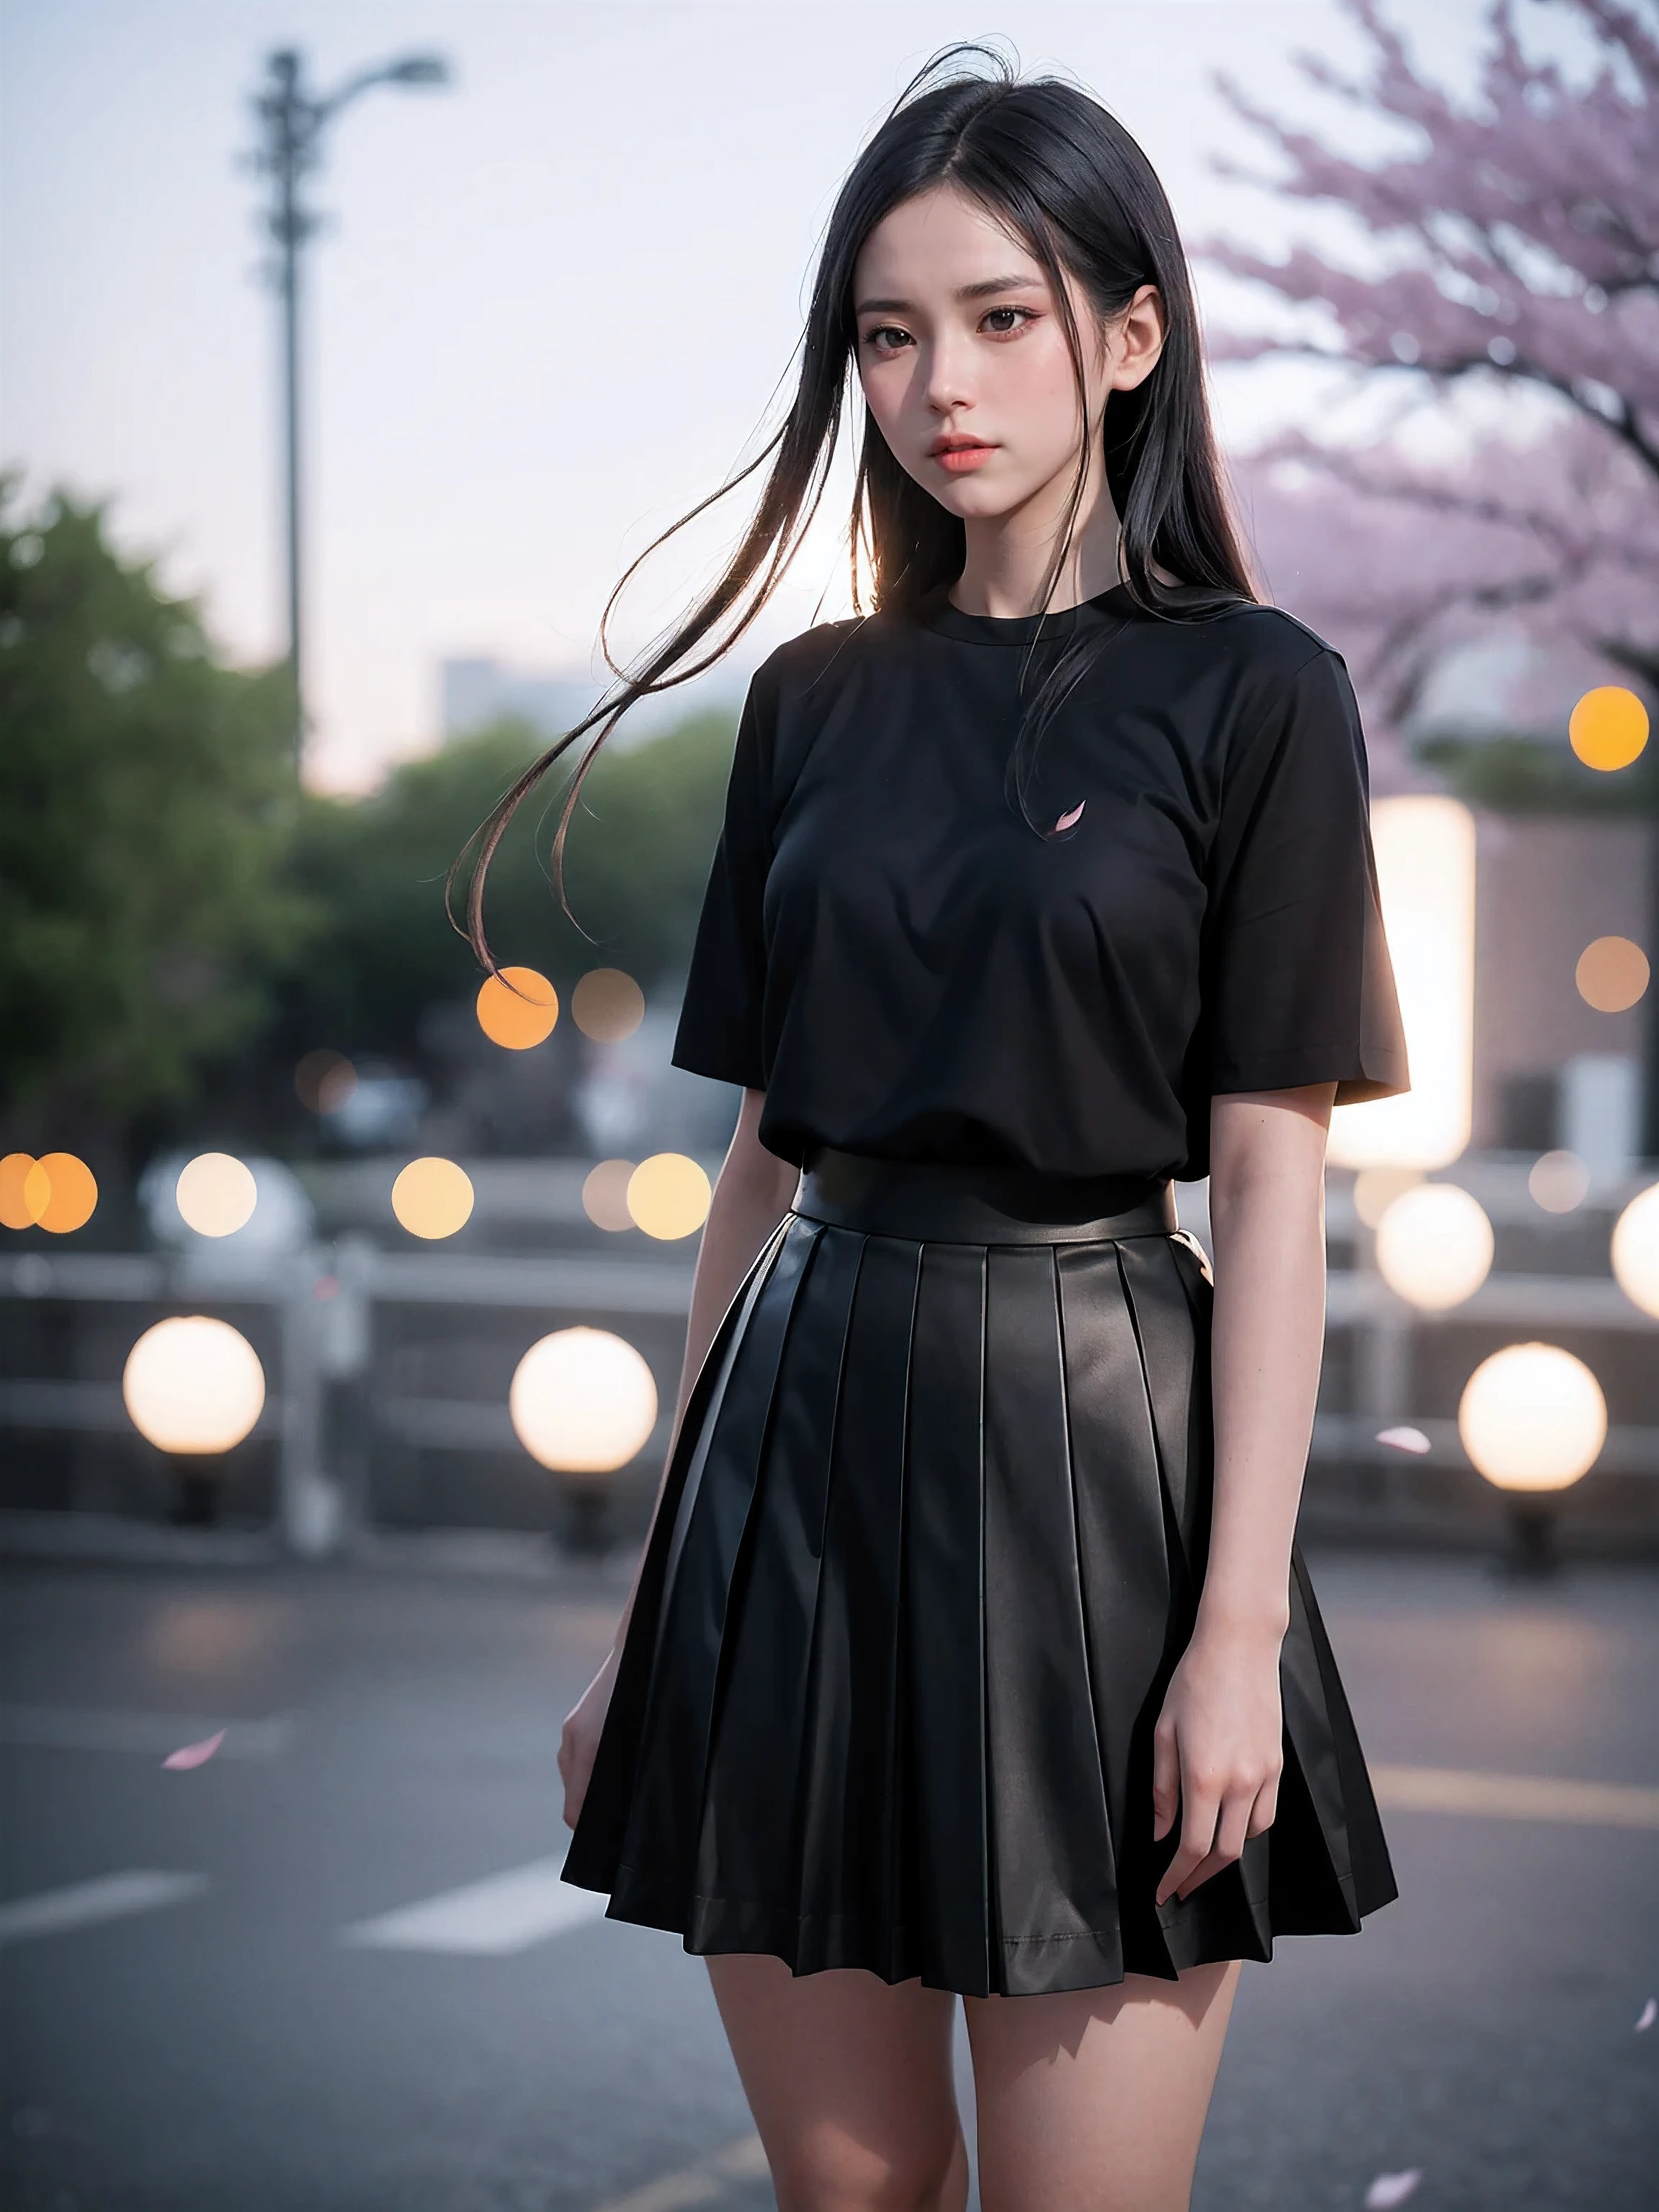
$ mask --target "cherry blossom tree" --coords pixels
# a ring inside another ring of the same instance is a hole
[[[1346,258],[1304,243],[1279,260],[1231,241],[1210,244],[1207,258],[1291,304],[1296,330],[1222,334],[1211,350],[1223,361],[1297,353],[1444,398],[1462,386],[1546,397],[1546,408],[1515,409],[1516,422],[1467,440],[1459,462],[1429,465],[1397,434],[1367,447],[1297,435],[1242,465],[1240,483],[1269,568],[1297,574],[1278,592],[1346,649],[1385,732],[1407,720],[1431,665],[1453,644],[1498,623],[1565,638],[1659,690],[1659,17],[1611,0],[1543,0],[1577,29],[1588,66],[1571,70],[1527,49],[1514,0],[1494,0],[1478,101],[1464,106],[1419,74],[1376,0],[1343,0],[1370,46],[1369,70],[1351,79],[1319,58],[1302,63],[1311,82],[1389,131],[1395,149],[1372,160],[1277,121],[1231,82],[1222,89],[1279,157],[1271,187],[1288,198],[1345,210],[1359,250]]]

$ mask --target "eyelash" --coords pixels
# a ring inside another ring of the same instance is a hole
[[[1038,319],[1036,311],[1023,307],[1012,305],[988,310],[981,319],[982,324],[990,322],[994,317],[1011,316],[1019,319],[1012,328],[984,333],[994,338],[1006,338],[1014,336],[1018,329]],[[896,338],[905,344],[914,343],[910,333],[893,325],[882,325],[872,328],[865,334],[865,343],[874,350],[896,350],[899,348],[884,348],[879,342]]]

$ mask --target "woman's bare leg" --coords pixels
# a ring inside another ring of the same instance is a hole
[[[1134,1975],[1119,1985],[1064,1994],[967,2000],[966,2008],[976,2087],[981,2199],[984,2212],[1187,2212],[1199,2148],[1240,1969],[1235,1962],[1188,1970],[1176,1984]]]
[[[893,1986],[861,1970],[831,1970],[796,1978],[780,1960],[750,1954],[711,1957],[706,1961],[732,2051],[770,2165],[780,2212],[963,2212],[969,2172],[952,2080],[951,2043],[956,1998],[913,1982]]]

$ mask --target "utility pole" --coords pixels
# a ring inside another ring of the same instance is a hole
[[[416,53],[355,73],[325,96],[306,88],[304,57],[295,49],[282,49],[269,54],[265,80],[252,102],[261,135],[252,166],[271,180],[271,194],[264,221],[277,252],[269,271],[280,307],[287,663],[292,694],[293,740],[296,782],[301,775],[307,727],[305,681],[300,332],[303,249],[319,228],[319,216],[302,199],[302,181],[321,166],[323,133],[336,116],[360,94],[378,85],[434,88],[451,82],[448,63],[436,53]]]

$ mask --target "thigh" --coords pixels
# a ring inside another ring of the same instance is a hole
[[[771,2169],[780,2212],[960,2212],[966,2198],[967,2166],[952,2081],[951,2040],[956,1998],[915,1982],[891,1986],[863,1970],[831,1970],[797,1978],[778,1959],[754,1954],[711,1956],[706,1961],[722,2020]]]
[[[978,2107],[980,2185],[983,2212],[1184,2212],[1240,1968],[1236,1962],[1190,1969],[1173,1983],[1132,1974],[1121,1984],[1066,1994],[968,2000],[967,2009]]]

